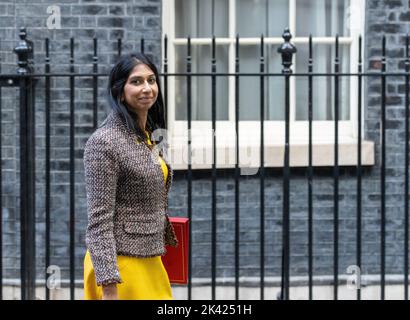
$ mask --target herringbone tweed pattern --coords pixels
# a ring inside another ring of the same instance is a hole
[[[168,167],[168,176],[165,184],[162,170],[157,156],[146,144],[137,140],[137,135],[127,128],[123,119],[119,114],[111,112],[105,121],[89,138],[84,149],[84,161],[87,198],[88,223],[86,231],[86,244],[91,256],[98,285],[121,282],[116,259],[117,255],[123,255],[139,257],[151,257],[165,254],[165,245],[177,245],[176,236],[167,214],[168,204],[168,193],[172,182],[173,172],[165,156],[163,158]]]

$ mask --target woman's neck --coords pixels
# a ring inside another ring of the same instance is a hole
[[[137,113],[133,112],[131,112],[132,118],[134,119],[135,123],[141,130],[146,131],[146,125],[148,113],[146,112],[142,113],[142,112]]]

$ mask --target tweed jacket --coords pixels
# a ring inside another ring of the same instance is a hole
[[[97,285],[122,282],[117,265],[117,255],[122,255],[138,257],[152,257],[166,254],[165,245],[177,246],[177,242],[174,230],[169,220],[167,212],[168,206],[168,193],[171,185],[173,173],[170,165],[165,156],[163,158],[168,168],[168,176],[166,184],[158,157],[145,143],[139,141],[136,134],[127,128],[125,121],[121,115],[113,111],[108,116],[104,122],[91,136],[86,143],[84,153],[85,180],[86,184],[88,222],[86,232],[86,246],[90,253],[95,272]]]

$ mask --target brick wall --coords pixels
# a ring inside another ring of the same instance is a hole
[[[405,144],[405,116],[404,77],[388,77],[386,81],[387,85],[386,108],[386,224],[386,273],[404,273],[404,214]],[[381,44],[382,34],[386,35],[387,61],[387,71],[394,72],[404,72],[405,36],[409,33],[410,29],[408,13],[409,7],[409,1],[367,1],[366,55],[367,67],[369,71],[379,70],[380,66],[373,61],[381,59]],[[380,93],[381,83],[380,79],[372,78],[367,81],[367,101],[365,115],[365,124],[367,137],[376,142],[376,162],[377,166],[372,169],[372,175],[368,177],[378,186],[380,185],[380,133],[381,97]],[[369,217],[369,223],[374,224],[374,230],[370,228],[368,233],[363,235],[365,239],[373,239],[366,241],[373,246],[378,246],[380,241],[380,233],[375,233],[380,229],[377,225],[380,221],[380,188],[379,187],[374,192],[367,192],[367,207],[378,207]],[[371,273],[378,273],[381,268],[377,251],[377,263],[368,270],[376,269]]]

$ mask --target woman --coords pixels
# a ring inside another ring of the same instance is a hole
[[[85,299],[115,300],[120,299],[172,299],[172,292],[167,274],[160,257],[165,253],[165,245],[177,246],[175,234],[167,214],[168,202],[167,198],[172,179],[172,170],[163,153],[158,147],[150,138],[154,130],[165,129],[164,108],[157,69],[145,54],[134,54],[122,58],[112,69],[109,76],[108,99],[112,110],[105,121],[92,135],[87,142],[84,151],[84,160],[87,196],[88,222],[86,233],[87,252],[84,261],[84,285]]]

